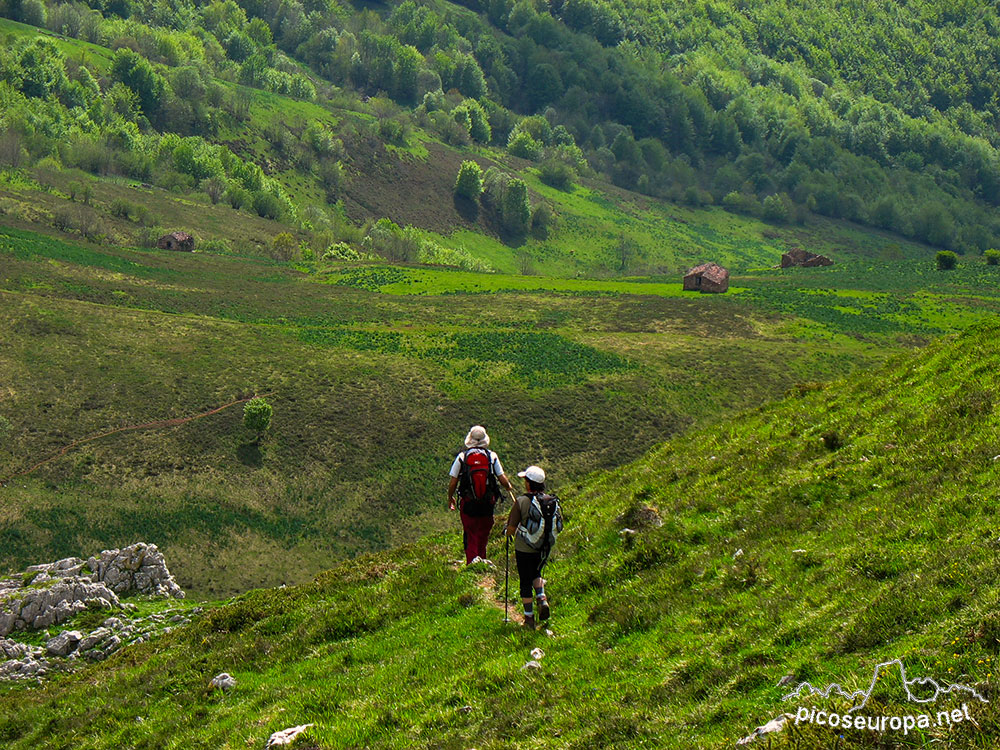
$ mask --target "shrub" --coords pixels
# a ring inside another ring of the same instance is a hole
[[[791,214],[791,210],[785,198],[781,195],[772,195],[765,198],[763,202],[763,218],[769,222],[780,223],[787,223]]]
[[[160,237],[167,233],[166,229],[162,227],[157,227],[145,227],[139,230],[137,237],[138,246],[146,248],[155,248]]]
[[[501,219],[504,229],[508,232],[515,235],[523,235],[528,231],[531,220],[531,210],[526,182],[518,178],[513,178],[508,181],[501,203]]]
[[[200,252],[219,254],[230,254],[231,250],[229,245],[226,241],[219,239],[209,239],[200,243]]]
[[[994,249],[990,249],[985,251],[984,256],[988,265],[1000,265],[1000,251]]]
[[[252,205],[253,197],[249,191],[238,185],[230,185],[226,192],[226,197],[232,207],[238,210]]]
[[[561,190],[569,190],[573,185],[573,181],[576,176],[574,169],[567,164],[557,159],[549,158],[542,163],[539,170],[539,177],[544,183]]]
[[[288,232],[282,232],[275,236],[272,242],[272,254],[275,259],[285,261],[293,260],[295,258],[298,248],[295,238]]]
[[[338,242],[330,245],[323,253],[322,259],[327,260],[333,260],[354,261],[361,260],[361,254],[345,242]]]
[[[212,204],[217,204],[225,192],[226,188],[225,180],[217,176],[214,176],[203,179],[201,185],[202,190],[207,194]]]
[[[956,253],[952,251],[939,251],[936,255],[936,262],[938,270],[951,270],[956,268],[958,260],[958,257]]]
[[[516,156],[534,161],[540,159],[542,152],[542,145],[529,134],[525,131],[518,131],[513,133],[508,142],[508,150],[510,154]]]
[[[557,221],[556,214],[548,203],[542,202],[537,205],[533,210],[531,216],[531,231],[534,236],[539,239],[545,239],[555,232],[557,225]]]
[[[283,207],[279,198],[270,192],[260,191],[252,195],[252,202],[253,208],[260,217],[273,220],[277,220],[281,218],[283,213]]]
[[[264,433],[268,430],[273,412],[272,407],[264,398],[256,397],[246,403],[244,409],[244,424],[246,428],[256,433],[256,442],[259,443],[262,438]]]
[[[695,186],[688,186],[683,193],[683,200],[685,204],[696,207],[700,207],[702,204],[702,198],[701,191]],[[648,184],[648,177],[645,175],[641,175],[639,182],[641,183],[643,177],[647,177],[647,186]],[[638,186],[640,192],[644,192],[640,186]]]
[[[21,21],[26,24],[40,28],[46,26],[47,16],[46,6],[39,0],[25,0],[21,7]]]
[[[405,141],[405,130],[403,125],[397,120],[391,118],[380,121],[378,127],[378,131],[381,138],[386,141],[393,144],[403,144]]]
[[[458,172],[456,182],[454,188],[454,194],[458,197],[474,201],[478,200],[483,188],[483,172],[480,166],[474,161],[463,161]]]
[[[419,259],[421,263],[436,265],[452,266],[472,271],[483,272],[495,272],[495,268],[489,264],[475,257],[463,248],[446,248],[426,239],[421,245]]]
[[[492,137],[492,129],[489,123],[488,118],[481,106],[476,100],[470,99],[466,99],[460,106],[466,109],[468,124],[468,131],[471,139],[479,143],[488,143]]]
[[[403,229],[387,218],[381,218],[369,230],[363,242],[366,250],[381,256],[391,261],[400,261],[407,262],[415,259],[420,249],[420,242],[416,232],[409,228]]]
[[[319,170],[319,179],[326,192],[327,201],[332,202],[336,200],[347,184],[347,173],[343,165],[340,161],[331,159],[325,159],[320,163]]]
[[[110,214],[118,218],[129,219],[134,212],[136,207],[128,201],[120,198],[115,198],[110,205]]]

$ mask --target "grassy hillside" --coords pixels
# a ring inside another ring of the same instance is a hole
[[[468,423],[486,423],[509,467],[540,459],[556,462],[572,477],[629,460],[666,436],[744,404],[778,395],[796,381],[831,377],[882,358],[879,345],[842,338],[832,347],[761,332],[786,318],[743,305],[738,298],[682,297],[678,285],[451,274],[421,268],[304,266],[223,256],[98,248],[7,230],[0,245],[4,266],[0,410],[7,426],[0,461],[3,477],[18,475],[51,455],[57,459],[16,480],[0,529],[4,560],[13,566],[144,536],[167,548],[183,585],[209,595],[304,579],[342,556],[380,547],[455,522],[444,513],[444,474]],[[259,451],[241,425],[240,406],[175,428],[122,432],[81,446],[59,458],[58,451],[76,440],[121,427],[203,413],[253,393],[267,393],[276,410],[273,429]],[[479,282],[522,290],[483,296]],[[247,548],[257,551],[251,567],[233,562]],[[379,293],[385,281],[407,288],[409,293]],[[449,294],[425,294],[426,282]]]
[[[789,271],[762,270],[734,278],[734,291],[723,297],[684,295],[674,278],[596,281],[445,271],[428,267],[284,262],[219,255],[126,250],[65,242],[7,229],[0,236],[3,265],[0,416],[5,419],[0,476],[13,479],[0,527],[2,561],[14,568],[90,548],[126,545],[141,536],[167,550],[182,585],[201,595],[218,596],[257,586],[301,582],[339,558],[392,545],[456,523],[444,510],[444,473],[461,437],[471,423],[486,423],[509,470],[536,460],[556,465],[567,478],[622,464],[674,434],[781,395],[797,383],[824,381],[879,362],[894,351],[996,315],[995,267],[971,263],[944,274],[918,258]],[[59,453],[75,441],[119,428],[197,415],[263,392],[276,407],[273,428],[260,449],[241,425],[241,405],[177,426],[116,433]],[[240,563],[245,550],[254,550],[251,564]]]
[[[865,687],[875,664],[899,656],[912,674],[969,685],[995,699],[998,641],[994,498],[1000,329],[993,323],[894,360],[880,371],[829,385],[801,388],[782,401],[659,446],[636,463],[571,484],[554,477],[566,505],[567,525],[548,573],[553,609],[552,634],[524,632],[501,623],[502,574],[454,568],[452,539],[439,537],[344,564],[301,587],[248,593],[163,638],[36,689],[0,688],[0,735],[10,747],[256,747],[278,728],[313,721],[312,744],[319,748],[368,747],[727,747],[753,727],[789,708],[775,684],[786,673],[820,686],[837,681],[849,689]],[[969,706],[976,723],[899,735],[799,727],[776,740],[780,747],[993,746],[1000,728],[995,701]],[[876,689],[869,706],[873,715],[914,712],[892,680]],[[205,688],[210,677],[223,669],[237,676],[237,689],[224,697]],[[545,650],[539,671],[521,670],[535,645]],[[641,524],[653,507],[663,526]],[[835,700],[816,704],[839,712],[848,707]],[[493,556],[503,559],[499,538]]]

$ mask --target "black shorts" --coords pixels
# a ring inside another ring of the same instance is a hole
[[[515,554],[520,586],[520,594],[522,599],[533,598],[533,581],[540,576],[545,563],[541,552],[523,552],[515,549]]]

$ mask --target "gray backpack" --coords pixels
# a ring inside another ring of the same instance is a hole
[[[558,534],[563,530],[563,521],[558,496],[543,493],[531,495],[531,504],[526,518],[522,518],[517,531],[521,539],[525,541],[531,548],[543,552],[543,557],[547,557],[548,553],[555,542]]]

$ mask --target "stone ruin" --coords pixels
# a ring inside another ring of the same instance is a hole
[[[833,261],[829,258],[825,256],[812,253],[800,248],[792,248],[781,256],[781,268],[796,267],[811,267],[828,266],[833,265]]]

